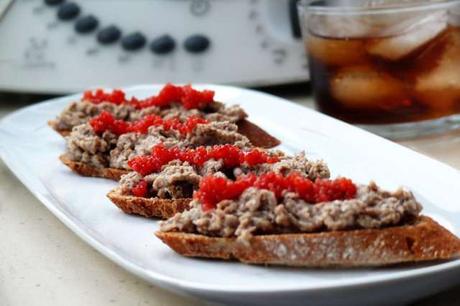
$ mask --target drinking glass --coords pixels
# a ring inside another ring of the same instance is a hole
[[[357,124],[371,131],[386,137],[396,139],[449,130],[460,127],[460,1],[304,1],[298,3],[299,17],[308,58],[311,80],[316,106],[322,112],[351,123]]]

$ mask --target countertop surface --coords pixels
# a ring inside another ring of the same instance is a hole
[[[113,305],[158,305],[167,306],[204,305],[203,301],[193,298],[180,296],[156,287],[129,273],[116,265],[83,242],[47,210],[14,176],[0,160],[0,306],[46,305],[86,305],[90,306]],[[441,135],[400,142],[402,144],[460,169],[460,131]],[[457,305],[460,298],[460,285],[446,291],[414,303],[414,305]],[[304,89],[297,87],[270,88],[269,92],[311,107],[312,102]],[[0,95],[0,117],[28,104],[30,100],[12,101],[12,95]]]

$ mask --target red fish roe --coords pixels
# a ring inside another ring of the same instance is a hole
[[[203,210],[207,211],[215,208],[217,203],[227,199],[234,199],[238,198],[241,193],[245,190],[253,185],[256,179],[255,175],[251,174],[240,178],[235,181],[232,181],[222,177],[212,176],[205,177],[201,180],[199,190],[194,193],[194,198],[200,200]]]
[[[178,160],[190,163],[192,165],[201,166],[207,161],[211,159],[219,160],[223,160],[224,167],[229,168],[233,168],[245,164],[251,166],[264,163],[276,163],[279,159],[264,152],[257,149],[252,149],[249,151],[244,151],[240,148],[229,144],[210,147],[205,147],[201,146],[194,149],[180,149],[176,147],[168,148],[162,144],[158,144],[153,147],[151,155],[134,157],[127,164],[135,171],[145,176],[151,173],[160,171],[162,166],[173,160]],[[249,159],[251,163],[248,162],[248,156],[252,156],[256,153],[259,157],[256,164],[252,157]]]
[[[162,107],[166,107],[173,103],[181,103],[185,109],[202,109],[214,101],[214,91],[206,90],[199,91],[192,88],[191,85],[178,86],[168,83],[161,90],[158,95],[149,97],[145,99],[140,100],[134,97],[129,100],[126,100],[124,92],[117,89],[112,91],[112,93],[107,93],[100,89],[93,91],[86,91],[83,96],[83,99],[98,104],[102,102],[108,102],[116,104],[120,104],[124,103],[128,105],[131,105],[137,109],[147,108],[153,106]]]
[[[178,130],[181,134],[185,135],[190,133],[195,129],[198,124],[205,124],[209,122],[205,119],[197,116],[190,116],[186,121],[182,122],[178,119],[176,118],[165,120],[163,123],[165,130],[171,130],[169,129]]]
[[[165,107],[172,103],[176,102],[180,102],[183,95],[182,87],[173,85],[174,84],[167,83],[161,90],[158,95],[149,97],[143,100],[139,101],[134,101],[130,103],[139,109],[154,106]]]
[[[252,166],[263,163],[274,163],[278,161],[279,160],[278,158],[273,156],[269,156],[263,152],[259,150],[251,150],[246,154],[245,158],[245,162],[250,166]]]
[[[153,115],[148,115],[139,120],[131,122],[126,122],[127,126],[125,133],[130,132],[137,132],[142,134],[146,134],[148,132],[148,128],[152,126],[161,126],[165,124],[165,122],[161,117]]]
[[[201,109],[206,107],[210,103],[214,102],[214,91],[207,90],[199,91],[194,89],[189,85],[187,85],[182,87],[183,94],[181,100],[182,103],[185,109]]]
[[[298,194],[300,198],[311,204],[326,202],[336,200],[352,199],[356,196],[357,188],[355,184],[349,179],[345,178],[339,178],[334,180],[318,179],[314,182],[302,176],[298,173],[292,173],[286,176],[270,172],[257,177],[253,174],[240,177],[234,181],[219,177],[211,176],[206,177],[201,180],[199,190],[195,192],[194,198],[200,201],[205,211],[215,208],[219,201],[237,199],[247,189],[251,187],[270,190],[280,199],[284,192],[294,192]]]
[[[148,132],[148,128],[152,126],[163,126],[166,131],[171,130],[175,130],[179,131],[181,135],[186,135],[192,132],[198,124],[204,124],[209,122],[202,118],[196,116],[192,116],[188,118],[183,122],[177,119],[171,119],[165,120],[158,116],[152,115],[148,115],[137,121],[129,122],[122,120],[118,120],[113,117],[113,115],[105,111],[91,119],[89,122],[96,134],[101,134],[106,131],[109,131],[117,135],[134,132],[145,134]]]
[[[156,157],[149,155],[145,156],[138,156],[133,158],[128,161],[128,164],[130,168],[144,176],[148,175],[149,174],[157,172],[161,169],[161,165],[159,161]]]
[[[146,181],[145,180],[141,180],[133,187],[131,191],[134,196],[139,197],[146,197],[148,193],[148,185]]]
[[[174,84],[167,83],[159,93],[158,95],[153,97],[152,105],[159,106],[159,107],[164,106],[168,106],[170,103],[175,102],[180,102],[183,95],[183,91],[181,87],[173,85]]]
[[[121,104],[125,102],[125,93],[122,91],[118,89],[113,90],[110,94],[105,92],[101,89],[98,89],[94,91],[86,91],[84,92],[83,99],[91,102],[95,104],[98,104],[104,102],[109,102],[115,104]]]
[[[144,106],[145,104],[145,100],[140,100],[135,97],[133,97],[128,101],[125,103],[132,106],[136,109],[141,109],[148,106]]]
[[[116,120],[108,111],[103,111],[97,116],[89,120],[89,123],[93,129],[95,133],[100,134],[106,131],[109,131],[117,135],[119,135],[127,132],[128,126],[128,122],[121,120]]]

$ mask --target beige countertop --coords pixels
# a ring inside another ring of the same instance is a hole
[[[0,161],[0,306],[45,305],[86,305],[90,306],[113,305],[157,305],[168,306],[203,305],[203,301],[177,295],[156,287],[123,270],[82,241],[57,219],[36,199],[29,192]],[[402,144],[438,159],[460,169],[460,131],[446,135],[402,142]],[[450,290],[416,303],[415,305],[456,305],[460,297],[460,285]],[[296,88],[270,90],[270,91],[311,107],[311,100]],[[2,100],[0,104],[0,117],[16,109],[25,103],[12,103]]]

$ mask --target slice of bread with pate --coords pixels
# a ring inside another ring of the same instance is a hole
[[[177,253],[186,256],[240,261],[251,264],[276,265],[311,267],[350,267],[383,266],[402,263],[452,259],[460,256],[460,239],[430,218],[420,214],[422,208],[410,191],[401,188],[393,192],[384,191],[372,182],[368,185],[356,185],[348,179],[341,178],[334,180],[319,179],[313,182],[295,173],[284,176],[273,172],[257,176],[250,175],[231,181],[216,177],[207,177],[202,180],[189,209],[161,222],[156,236]]]
[[[165,219],[189,207],[185,204],[191,202],[193,193],[198,189],[201,179],[206,176],[212,175],[220,177],[233,179],[239,176],[251,173],[258,175],[272,171],[287,174],[295,171],[309,180],[324,179],[329,177],[329,169],[323,161],[314,161],[307,159],[303,153],[292,156],[287,156],[277,151],[267,151],[259,149],[241,149],[235,146],[229,145],[206,147],[200,147],[193,149],[169,148],[159,145],[152,150],[152,156],[139,156],[130,161],[130,166],[135,170],[122,177],[117,188],[108,193],[108,198],[126,213]]]
[[[128,164],[129,160],[137,156],[150,154],[153,147],[160,143],[168,147],[194,148],[202,146],[230,144],[247,149],[254,147],[248,138],[238,132],[238,128],[235,124],[228,122],[209,122],[205,119],[193,116],[182,121],[178,119],[166,119],[153,115],[149,115],[139,120],[130,122],[116,119],[109,113],[103,112],[86,123],[74,127],[70,135],[66,137],[66,152],[61,158],[65,165],[80,175],[101,177],[113,179],[119,179],[120,175],[126,173],[131,170]]]
[[[176,252],[184,256],[208,258],[226,260],[236,260],[250,264],[296,266],[317,268],[324,267],[366,267],[439,260],[447,260],[458,257],[460,253],[460,243],[458,238],[427,216],[421,216],[411,223],[378,229],[362,229],[307,233],[278,234],[268,235],[255,235],[246,243],[241,243],[236,237],[215,237],[192,233],[178,232],[156,232],[156,236]]]
[[[246,119],[235,122],[238,128],[237,132],[248,138],[252,145],[256,147],[265,148],[273,148],[279,145],[281,142],[277,139],[255,124]],[[55,129],[62,137],[66,137],[71,134],[71,130],[59,130]],[[54,124],[52,120],[47,123],[54,129]]]
[[[191,116],[198,116],[210,122],[228,122],[236,124],[239,132],[247,137],[257,147],[269,148],[277,146],[281,142],[259,127],[247,120],[247,115],[239,105],[227,106],[214,100],[214,92],[209,90],[195,90],[190,85],[178,86],[167,84],[158,94],[142,99],[138,99],[134,97],[128,99],[122,90],[114,90],[110,92],[106,92],[100,89],[93,91],[86,91],[80,101],[74,102],[67,106],[56,119],[48,121],[48,125],[63,136],[69,136],[73,128],[79,125],[87,123],[90,119],[104,112],[108,112],[118,120],[131,121],[139,120],[148,115],[154,115],[166,119],[176,118],[182,121]]]

